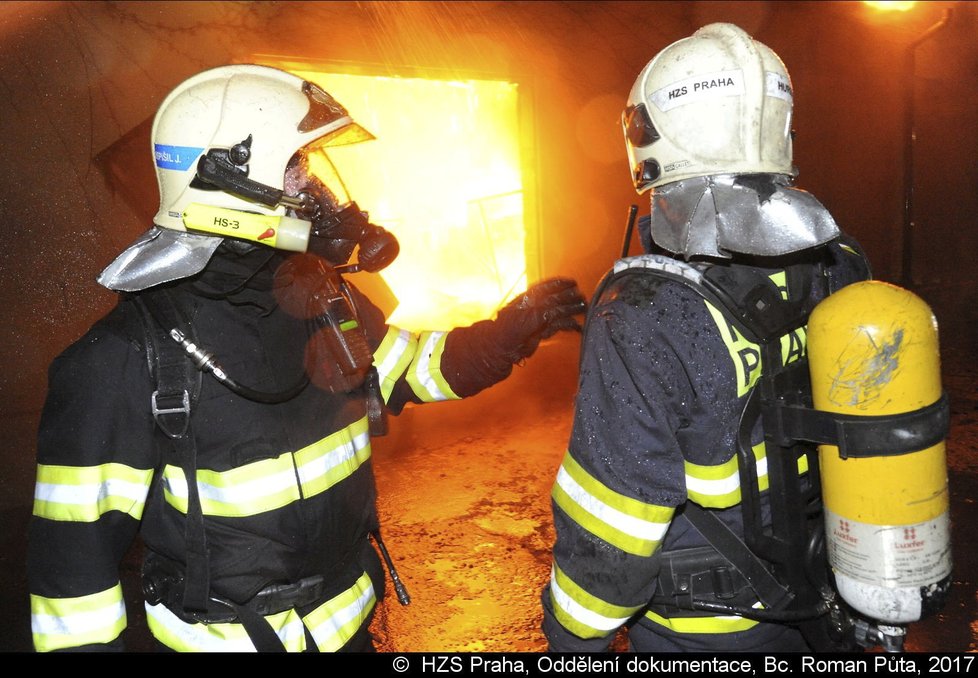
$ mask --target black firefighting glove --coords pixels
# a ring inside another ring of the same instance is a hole
[[[581,331],[581,323],[574,317],[585,312],[586,303],[574,280],[563,278],[553,278],[535,284],[500,310],[495,319],[480,321],[469,327],[455,329],[449,335],[441,363],[441,370],[455,394],[461,397],[468,397],[509,376],[514,366],[534,353],[541,341],[562,330]]]
[[[582,331],[582,326],[575,316],[585,312],[586,303],[574,280],[563,278],[552,278],[535,284],[500,310],[491,331],[495,344],[511,363],[517,363],[533,354],[541,341],[562,330]]]

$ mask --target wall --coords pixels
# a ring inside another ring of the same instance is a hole
[[[855,2],[221,2],[7,2],[0,5],[0,215],[5,236],[0,261],[5,322],[0,327],[0,410],[7,438],[0,510],[29,512],[35,431],[45,392],[45,370],[52,359],[113,305],[114,296],[94,283],[95,275],[148,225],[142,215],[156,208],[136,205],[105,172],[104,154],[136,139],[167,91],[201,69],[265,53],[385,65],[393,74],[403,65],[516,78],[527,83],[534,109],[544,273],[574,275],[588,293],[619,251],[628,204],[648,205],[631,190],[618,123],[623,102],[637,73],[660,48],[713,20],[734,21],[777,51],[788,65],[796,90],[796,163],[801,169],[799,184],[821,198],[843,227],[861,240],[874,261],[877,278],[899,280],[902,257],[905,92],[911,77],[900,69],[907,45],[938,19],[945,7],[954,6],[954,59],[945,58],[947,40],[922,45],[916,88],[922,139],[918,178],[925,235],[915,236],[914,277],[923,285],[952,269],[971,290],[976,275],[960,273],[965,255],[975,250],[975,50],[975,8],[966,3],[926,2],[907,15],[880,17]],[[151,176],[149,151],[132,142],[131,175]],[[573,389],[572,367],[557,386]],[[958,102],[937,116],[940,100]],[[952,87],[967,92],[961,99],[950,96]]]

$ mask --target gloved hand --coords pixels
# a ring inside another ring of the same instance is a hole
[[[531,285],[525,292],[501,309],[493,322],[492,335],[497,348],[512,363],[516,363],[530,356],[537,348],[541,340],[549,337],[562,330],[582,331],[582,326],[574,316],[584,313],[587,304],[574,280],[566,278],[552,278]]]

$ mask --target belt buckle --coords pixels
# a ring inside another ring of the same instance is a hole
[[[310,602],[318,596],[325,578],[321,575],[311,577],[305,578],[293,584],[283,584],[268,586],[257,593],[249,607],[259,614],[265,615],[278,613]]]

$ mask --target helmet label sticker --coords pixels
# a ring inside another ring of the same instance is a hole
[[[744,94],[743,74],[741,70],[730,70],[694,76],[675,82],[652,93],[651,100],[660,111],[666,112],[677,107],[700,101],[719,97],[740,96]]]
[[[782,99],[790,103],[793,102],[793,94],[790,82],[785,76],[775,72],[765,71],[765,95]]]
[[[204,149],[195,147],[178,146],[159,144],[154,144],[154,154],[156,166],[163,169],[186,171],[193,165]]]

